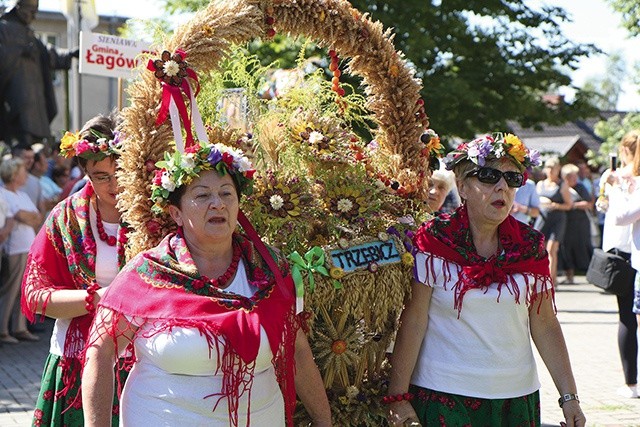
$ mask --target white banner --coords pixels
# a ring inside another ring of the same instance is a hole
[[[140,59],[138,55],[144,52],[148,52],[150,44],[146,42],[121,38],[113,35],[93,33],[81,32],[80,43],[80,73],[97,75],[116,78],[120,77],[125,78],[131,78],[134,76],[132,72],[139,64]]]

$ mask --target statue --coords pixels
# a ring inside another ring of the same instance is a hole
[[[34,19],[39,6],[39,0],[17,0],[16,4],[0,17],[0,92],[0,139],[12,147],[29,147],[33,144],[51,137],[50,123],[57,114],[57,107],[52,80],[52,71],[58,69],[70,69],[72,56],[78,58],[78,50],[70,51],[59,50],[52,46],[45,46],[36,36],[30,25]]]

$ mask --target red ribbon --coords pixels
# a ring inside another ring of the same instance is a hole
[[[197,75],[193,69],[186,68],[187,78],[183,78],[179,86],[168,84],[160,79],[162,88],[162,98],[160,108],[156,122],[156,127],[165,122],[169,114],[171,99],[173,99],[177,108],[184,128],[186,133],[186,142],[185,147],[189,147],[195,144],[191,127],[191,119],[182,95],[182,91],[186,95],[187,99],[191,100],[191,90],[187,77],[191,79],[195,82],[195,93],[194,98],[199,94],[200,87]],[[147,69],[155,73],[156,67],[153,60],[148,61]],[[187,55],[184,51],[177,49],[174,54],[179,54],[184,61]]]

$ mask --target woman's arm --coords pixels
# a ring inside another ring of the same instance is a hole
[[[400,324],[391,358],[391,369],[388,395],[396,395],[408,392],[410,381],[428,325],[428,314],[433,288],[416,281],[412,286],[411,298],[406,301],[404,309],[400,317]],[[416,412],[408,401],[405,400],[389,404],[389,421],[392,426],[402,426],[405,421],[413,418],[417,420]]]
[[[552,209],[566,211],[573,209],[573,202],[571,197],[570,188],[568,184],[564,180],[560,185],[560,192],[563,199],[563,203],[551,203]]]
[[[300,328],[297,332],[295,347],[295,361],[296,365],[295,380],[296,391],[306,410],[312,418],[314,426],[332,426],[330,408],[323,382],[316,364],[313,358],[312,352],[306,336]]]
[[[611,193],[609,197],[609,208],[606,215],[613,215],[615,224],[620,226],[632,224],[640,220],[640,191],[633,192],[631,197],[624,197],[621,192],[621,190]]]
[[[134,329],[131,324],[127,322],[124,316],[118,316],[118,324],[114,325],[115,319],[113,311],[103,308],[99,308],[90,333],[89,344],[86,350],[85,360],[82,378],[82,399],[84,415],[84,426],[89,427],[111,427],[112,403],[112,397],[114,393],[114,365],[116,358],[116,341],[118,349],[123,349],[132,340]],[[110,334],[115,331],[120,331],[117,340]]]
[[[35,302],[35,313],[40,314],[44,314],[44,308],[46,304],[46,316],[53,318],[57,318],[70,319],[87,314],[86,301],[88,294],[87,290],[69,289],[63,289],[47,290],[47,292],[39,292],[30,281],[25,282],[24,291],[29,298],[34,298]],[[97,305],[107,288],[100,288],[94,293],[93,305],[97,307]]]
[[[541,293],[538,298],[544,298],[539,309],[537,303],[530,309],[530,330],[533,341],[553,380],[560,395],[578,393],[571,367],[568,353],[561,328],[554,311],[551,298],[545,298]],[[577,400],[572,400],[563,404],[562,409],[568,427],[585,427],[586,419]]]
[[[40,227],[42,223],[42,216],[39,212],[20,210],[13,216],[16,220],[32,227],[36,229]]]

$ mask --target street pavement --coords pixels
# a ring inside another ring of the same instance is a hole
[[[568,347],[582,407],[588,419],[587,425],[596,427],[633,426],[640,427],[640,399],[629,399],[618,396],[616,392],[624,383],[617,346],[617,305],[614,296],[602,293],[594,286],[586,283],[583,276],[578,276],[575,284],[559,285],[556,295],[558,314]],[[0,427],[29,426],[34,405],[38,393],[41,373],[48,350],[52,321],[46,322],[47,330],[40,334],[41,340],[36,343],[24,343],[0,346]],[[541,359],[537,357],[539,374],[542,385],[541,391],[542,422],[545,427],[558,426],[563,414],[557,403],[558,393]]]

